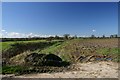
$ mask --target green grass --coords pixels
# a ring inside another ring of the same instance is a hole
[[[53,45],[42,50],[41,49],[41,53],[55,53],[58,48],[62,46],[62,42],[57,42],[57,43]]]
[[[3,66],[2,69],[2,74],[15,74],[23,71],[24,70],[26,69],[20,66]]]
[[[0,49],[0,51],[2,51],[6,50],[10,48],[12,44],[19,43],[27,43],[40,42],[48,42],[45,40],[33,40],[31,41],[12,41],[4,42],[0,42],[0,46],[2,46]]]
[[[117,56],[118,52],[118,48],[100,48],[102,49],[98,49],[96,52],[100,54],[107,55],[109,55],[116,54]]]
[[[0,51],[5,50],[11,47],[10,45],[16,43],[14,42],[0,42],[0,46],[2,46],[2,48],[0,48]]]
[[[43,53],[57,53],[58,51],[58,54],[60,50],[61,52],[64,48],[66,46],[70,44],[72,44],[70,43],[76,40],[69,40],[64,42],[59,42],[53,45],[42,50],[40,51]],[[69,47],[70,47],[70,46],[69,45]]]

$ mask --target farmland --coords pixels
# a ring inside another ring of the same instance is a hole
[[[119,52],[118,43],[118,39],[116,38],[111,38],[109,39],[80,39],[62,40],[55,40],[51,41],[43,40],[25,41],[17,41],[1,42],[2,47],[1,52],[2,50],[2,57],[4,62],[3,63],[3,74],[27,74],[23,72],[32,73],[36,73],[57,72],[67,71],[71,70],[71,67],[68,68],[68,66],[70,66],[73,64],[80,63],[95,62],[108,61],[117,62],[119,61],[118,56],[118,50]],[[26,65],[25,58],[29,55],[33,53],[41,54],[50,55],[48,54],[53,54],[61,58],[64,64],[63,64],[64,66],[59,67],[55,66],[40,66],[42,65],[36,66],[32,66],[30,65],[26,67],[24,66]],[[70,64],[65,67],[65,66],[66,63],[68,63]]]

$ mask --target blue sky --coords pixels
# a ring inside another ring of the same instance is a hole
[[[3,2],[2,5],[2,29],[3,37],[17,37],[36,36],[43,36],[58,35],[62,35],[67,33],[72,35],[85,36],[89,36],[93,34],[97,36],[106,35],[117,34],[118,32],[118,4],[114,2],[115,3],[111,2]]]

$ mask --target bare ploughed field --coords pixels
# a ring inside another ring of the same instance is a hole
[[[118,63],[112,62],[108,62],[103,61],[99,62],[94,62],[80,63],[74,64],[70,67],[72,67],[71,70],[66,72],[66,71],[64,72],[50,73],[46,73],[30,74],[26,74],[18,76],[10,75],[6,75],[2,76],[5,77],[9,76],[7,77],[22,78],[118,78]]]

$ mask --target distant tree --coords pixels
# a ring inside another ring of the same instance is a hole
[[[118,35],[116,34],[113,36],[116,38],[118,38]]]
[[[47,38],[48,41],[52,41],[54,38],[55,37],[51,36]]]
[[[118,35],[116,34],[112,35],[110,35],[110,38],[118,38]]]
[[[91,35],[91,38],[95,38],[95,35]]]
[[[70,36],[70,34],[64,34],[63,37],[64,35],[64,39],[68,40]]]
[[[110,38],[113,38],[114,36],[115,35],[110,35]]]
[[[73,38],[76,39],[77,39],[77,35],[74,35]]]
[[[96,38],[101,38],[99,36]]]
[[[102,38],[105,38],[105,35],[103,35]]]
[[[60,37],[56,35],[55,38],[56,39],[60,39]]]

